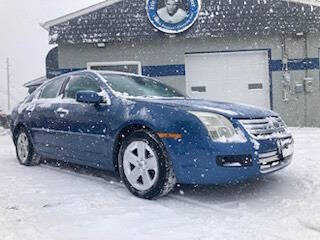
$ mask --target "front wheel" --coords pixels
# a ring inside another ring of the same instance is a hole
[[[147,131],[136,131],[125,139],[119,151],[118,164],[121,178],[131,193],[138,197],[146,199],[155,199],[163,196],[169,193],[175,185],[176,181],[172,166],[163,146],[151,132]]]

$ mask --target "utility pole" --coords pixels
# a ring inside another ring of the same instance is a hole
[[[7,104],[8,114],[10,111],[10,68],[9,59],[8,57],[6,62],[7,68],[7,96],[8,102],[7,101],[8,106]]]

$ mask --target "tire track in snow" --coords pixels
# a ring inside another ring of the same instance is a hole
[[[100,183],[107,184],[111,186],[125,190],[129,194],[130,194],[126,188],[123,183],[121,183],[117,177],[109,176],[105,174],[100,170],[96,170],[96,173],[92,168],[93,173],[90,173],[90,170],[83,169],[78,172],[75,172],[74,169],[62,167],[57,167],[49,165],[40,165],[40,167],[48,170],[52,170],[58,173],[62,173],[66,174],[87,180]],[[212,205],[183,196],[178,195],[179,193],[172,192],[168,195],[162,199],[156,200],[154,202],[163,206],[167,206],[168,204],[165,199],[169,199],[189,205],[200,208],[204,210],[231,216],[241,217],[243,214],[235,214],[234,209],[230,210],[216,205]]]
[[[320,234],[320,225],[318,226],[314,224],[310,223],[300,220],[299,221],[300,225],[304,226],[303,227],[316,232]]]
[[[241,214],[235,214],[235,212],[225,208],[217,206],[218,205],[212,205],[195,200],[194,199],[182,196],[172,194],[167,197],[193,206],[196,206],[205,210],[210,210],[216,213],[221,213],[226,214],[229,216],[235,216],[240,217],[243,215]]]

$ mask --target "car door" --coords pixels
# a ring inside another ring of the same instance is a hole
[[[97,104],[81,103],[76,101],[76,93],[80,91],[93,91],[98,93],[102,93],[102,83],[87,74],[80,74],[80,73],[70,77],[65,87],[62,101],[59,103],[58,110],[62,112],[60,125],[63,126],[65,147],[65,151],[66,151],[70,160],[79,163],[94,166],[99,166],[102,161],[104,165],[106,164],[108,168],[112,166],[112,162],[104,161],[111,156],[107,156],[111,147],[110,139],[108,137],[107,133],[110,129],[110,123],[109,119],[110,109],[110,105],[106,103]]]
[[[42,87],[41,91],[38,97],[31,102],[29,106],[26,110],[30,116],[30,123],[32,130],[33,140],[38,152],[43,155],[49,157],[55,158],[59,158],[64,157],[60,154],[60,151],[63,146],[60,140],[63,136],[59,130],[59,123],[58,118],[59,116],[56,111],[57,105],[61,99],[60,92],[64,83],[67,79],[67,77],[61,77],[51,81]]]

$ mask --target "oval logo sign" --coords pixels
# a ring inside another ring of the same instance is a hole
[[[147,4],[146,8],[149,19],[153,26],[159,30],[166,33],[179,33],[184,31],[191,27],[197,19],[201,8],[201,0],[147,0]]]

